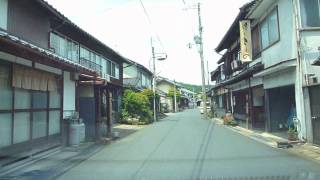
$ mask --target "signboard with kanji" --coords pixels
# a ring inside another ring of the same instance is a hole
[[[251,28],[250,21],[248,20],[247,20],[240,21],[240,25],[239,23],[240,29],[240,52],[241,58],[240,58],[242,62],[251,62],[252,60],[252,49],[251,32]]]

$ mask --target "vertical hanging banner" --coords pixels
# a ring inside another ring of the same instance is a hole
[[[241,57],[241,61],[244,62],[251,62],[252,60],[252,49],[251,32],[251,28],[250,21],[248,20],[243,20],[242,22],[241,20],[239,24],[240,28],[240,47],[241,53],[240,51]]]

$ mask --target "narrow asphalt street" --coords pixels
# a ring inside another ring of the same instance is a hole
[[[59,177],[59,179],[75,179],[79,180],[96,179],[109,179],[113,180],[124,179],[143,179],[147,180],[162,179],[204,179],[230,177],[238,177],[289,176],[293,177],[298,174],[303,175],[316,173],[320,172],[320,165],[308,160],[303,159],[287,153],[283,150],[270,147],[243,136],[211,121],[202,119],[198,109],[192,109],[180,113],[174,114],[131,135],[107,146],[102,150],[66,173]]]

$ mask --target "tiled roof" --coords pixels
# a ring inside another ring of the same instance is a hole
[[[75,67],[76,68],[82,69],[93,73],[97,73],[95,71],[84,66],[78,63],[71,61],[56,54],[50,51],[37,46],[22,39],[18,37],[11,35],[8,33],[4,31],[0,30],[0,39],[4,39],[9,41],[23,46],[29,49],[40,53],[51,58],[52,59],[60,61],[71,65]]]
[[[114,54],[121,58],[121,61],[126,61],[126,58],[122,56],[122,55],[111,48],[93,36],[85,31],[74,23],[60,12],[46,1],[44,0],[36,0],[41,6],[45,8],[49,11],[51,12],[64,22],[69,24],[76,29],[87,36],[94,41],[107,49]]]
[[[237,16],[234,20],[232,24],[218,45],[215,49],[216,52],[220,52],[225,49],[229,47],[233,41],[231,40],[236,37],[239,37],[239,29],[239,21],[243,20],[248,12],[252,7],[253,6],[256,4],[257,0],[250,1],[252,2],[247,3],[240,8],[240,11]]]

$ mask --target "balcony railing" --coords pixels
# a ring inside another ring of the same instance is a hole
[[[100,76],[102,71],[102,66],[98,64],[84,58],[80,58],[80,64],[90,69],[96,71]]]

